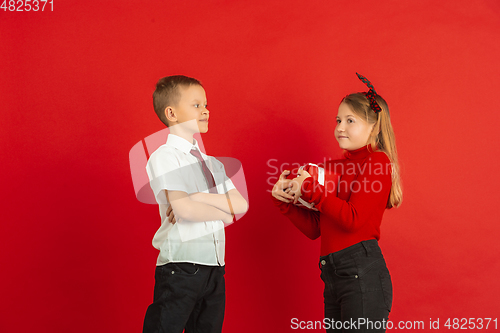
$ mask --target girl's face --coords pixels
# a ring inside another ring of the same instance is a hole
[[[335,136],[339,144],[340,148],[348,150],[355,150],[365,146],[368,144],[368,140],[375,124],[369,124],[363,119],[356,115],[346,103],[340,103],[336,120],[337,121],[337,125],[335,129]]]

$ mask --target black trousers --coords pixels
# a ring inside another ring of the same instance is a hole
[[[182,333],[185,328],[185,333],[221,333],[225,307],[225,282],[224,277],[225,271],[224,266],[208,266],[189,263],[168,263],[168,264],[156,267],[155,276],[154,299],[152,304],[148,307],[145,317],[143,329],[143,333]]]
[[[325,313],[325,327],[328,332],[385,332],[386,324],[392,305],[392,284],[389,272],[377,241],[375,239],[361,242],[339,251],[320,258],[321,277],[325,284],[324,295]]]

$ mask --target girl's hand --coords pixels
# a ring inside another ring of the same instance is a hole
[[[288,193],[289,192],[285,190],[289,190],[290,184],[292,180],[286,179],[286,176],[291,173],[290,172],[289,170],[285,170],[280,176],[278,180],[274,186],[272,190],[272,196],[279,200],[280,201],[287,203],[289,203],[293,201],[294,197]]]
[[[299,170],[298,172],[298,176],[291,181],[290,186],[290,190],[288,193],[293,195],[294,197],[293,203],[296,204],[298,200],[302,194],[301,192],[301,188],[303,181],[307,178],[312,176],[306,171],[304,170]]]

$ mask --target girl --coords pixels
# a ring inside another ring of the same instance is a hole
[[[370,88],[368,92],[348,94],[340,103],[336,120],[335,136],[341,148],[345,150],[343,159],[326,162],[324,166],[325,178],[323,186],[305,171],[301,170],[293,181],[285,178],[291,171],[284,171],[272,190],[273,199],[276,205],[308,238],[315,239],[321,235],[321,250],[319,263],[324,284],[324,326],[328,332],[362,331],[385,332],[385,326],[392,304],[392,287],[391,278],[378,244],[381,220],[386,208],[398,207],[402,200],[402,193],[394,134],[390,120],[388,107],[384,99],[378,95],[369,81],[357,73],[359,78]],[[312,204],[317,211],[300,208],[295,205],[299,197]]]

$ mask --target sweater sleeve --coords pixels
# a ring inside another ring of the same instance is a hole
[[[279,208],[280,212],[284,215],[305,235],[309,238],[313,240],[320,236],[319,213],[320,212],[298,207],[291,203],[287,203],[280,201],[272,196],[272,198],[275,206]]]
[[[316,180],[308,178],[302,183],[302,191],[304,200],[313,203],[315,207],[323,214],[338,222],[345,231],[354,232],[360,229],[371,218],[372,214],[385,210],[390,192],[392,183],[391,173],[386,171],[386,166],[391,163],[385,153],[373,153],[366,163],[365,173],[356,176],[350,185],[350,194],[347,200],[340,199],[334,192],[325,190],[325,187],[318,184]],[[346,185],[341,180],[337,185],[341,188]]]

